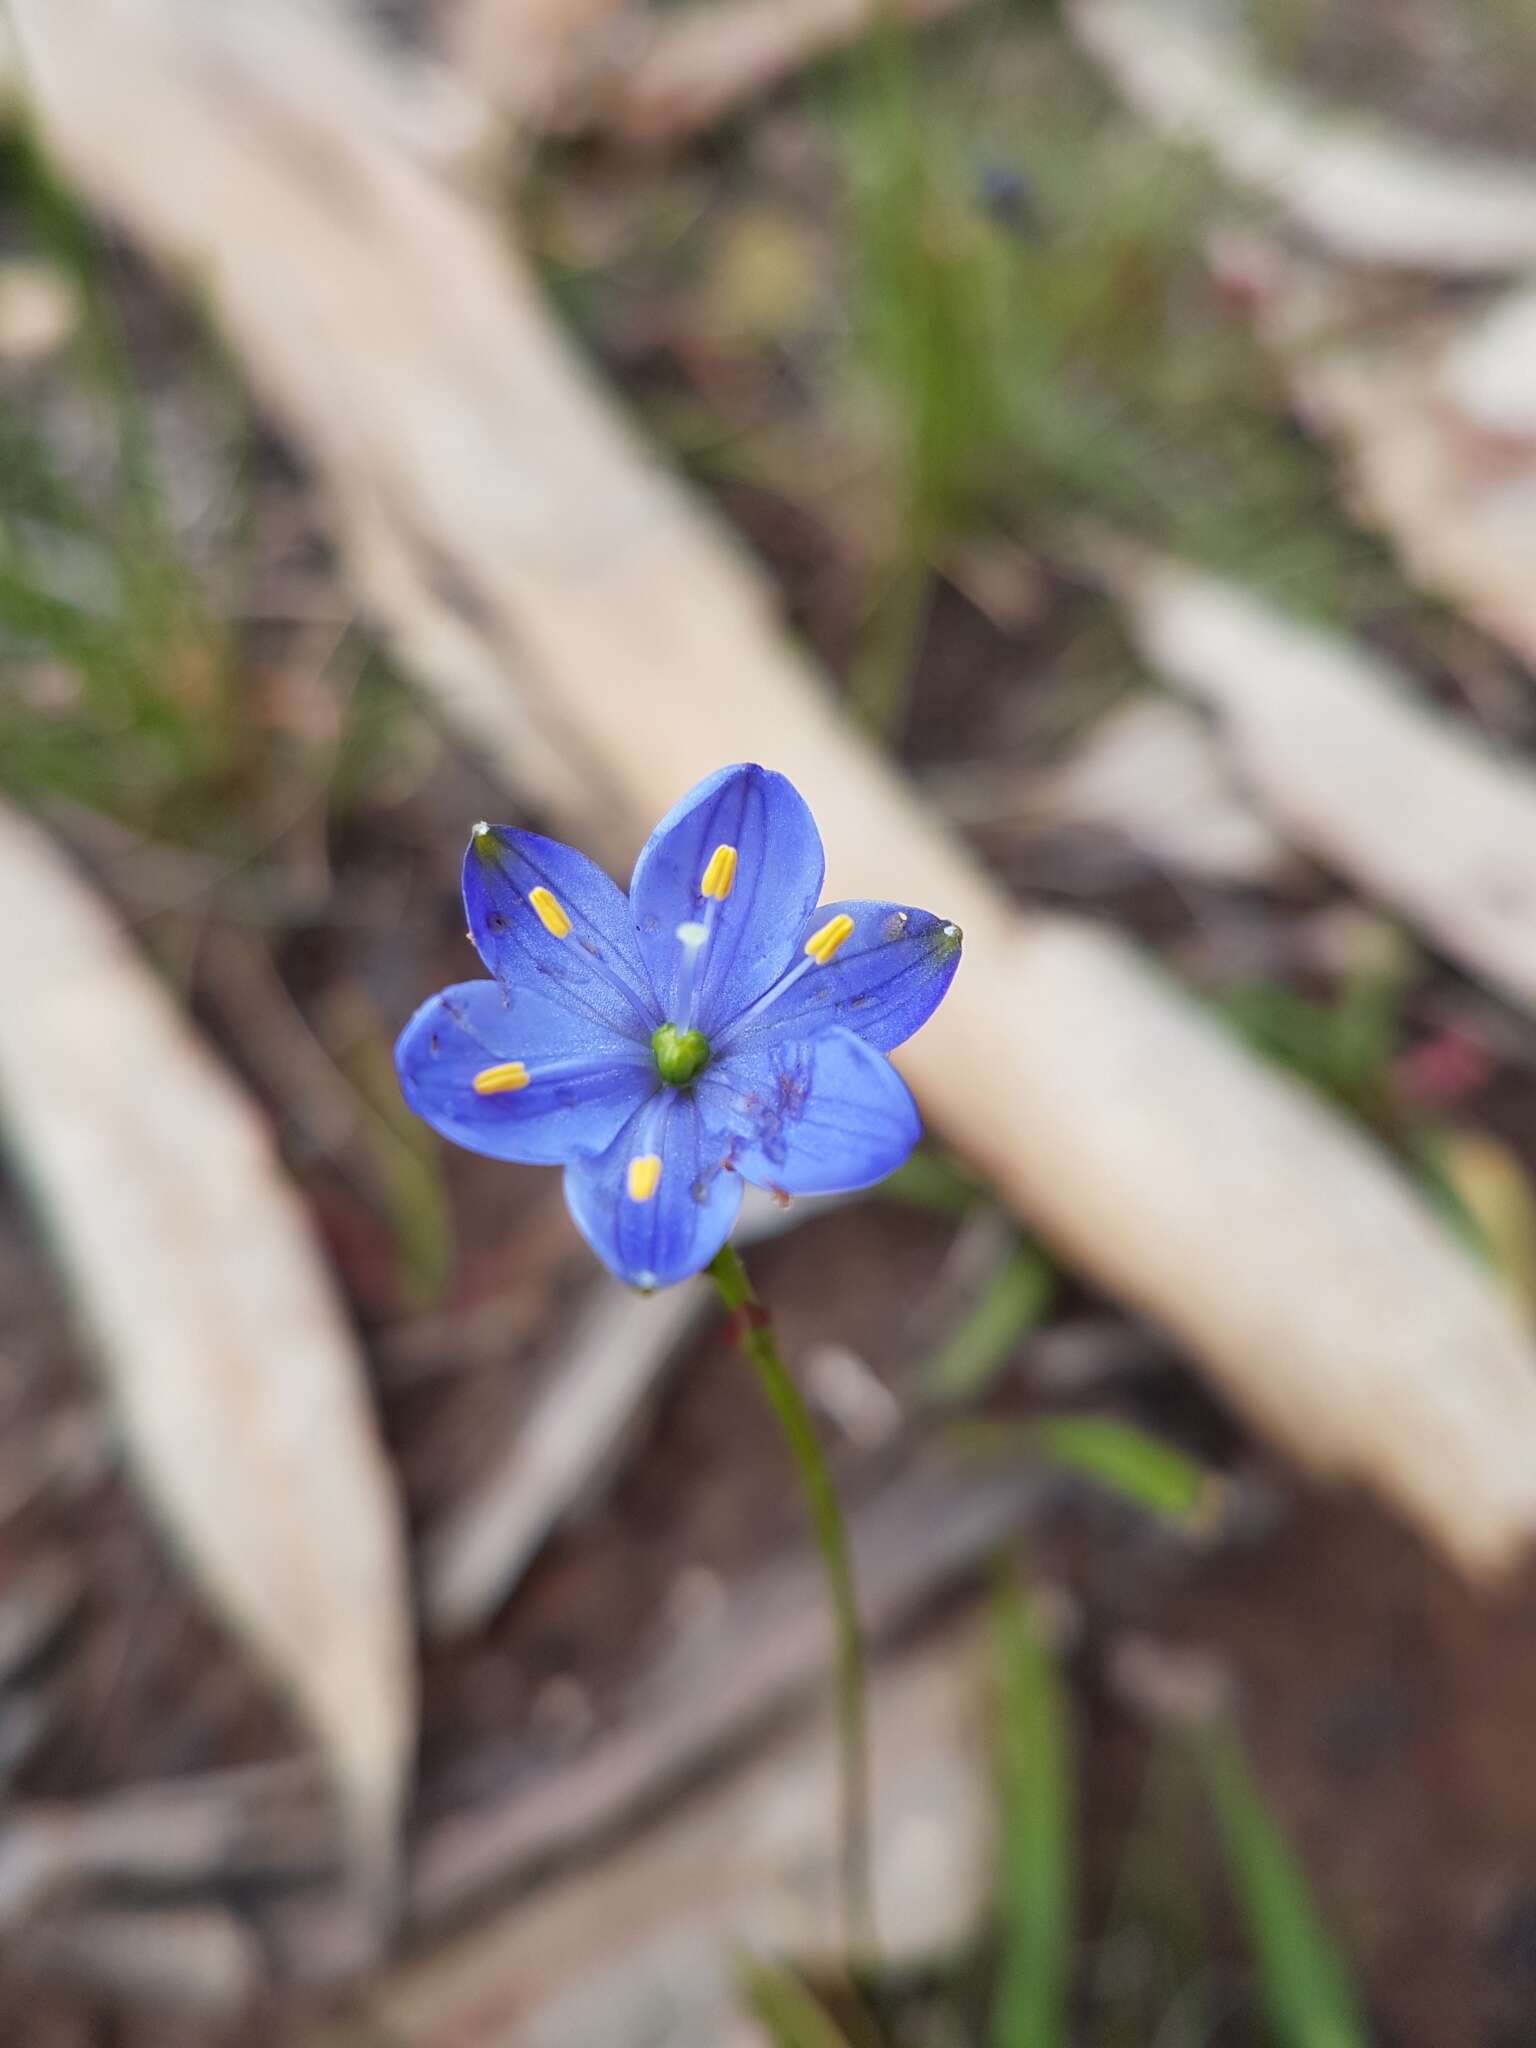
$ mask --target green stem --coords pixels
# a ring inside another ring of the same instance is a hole
[[[733,1342],[755,1371],[796,1466],[823,1567],[836,1626],[838,1656],[837,1688],[842,1816],[841,1856],[845,1929],[850,1952],[870,1957],[875,1947],[869,1836],[869,1760],[865,1656],[845,1523],[810,1413],[781,1359],[772,1330],[736,1249],[728,1242],[707,1268],[730,1315]]]

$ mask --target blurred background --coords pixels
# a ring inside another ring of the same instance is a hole
[[[9,0],[0,46],[0,2040],[26,2048],[1355,2048],[1518,2048],[1536,2041],[1536,1578],[1536,1030],[1536,7],[1531,0],[612,0]],[[741,1242],[844,1489],[874,1663],[877,1944],[850,1958],[839,1934],[830,1632],[790,1469],[702,1281],[645,1303],[602,1275],[566,1217],[557,1176],[452,1153],[402,1108],[390,1046],[418,1001],[470,972],[456,874],[470,823],[506,818],[580,842],[617,871],[695,772],[746,755],[806,776],[833,864],[966,925],[957,991],[906,1067],[931,1128],[911,1166],[859,1199],[747,1211]]]

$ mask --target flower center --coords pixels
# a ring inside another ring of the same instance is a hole
[[[674,1086],[682,1086],[692,1081],[708,1060],[710,1053],[709,1043],[701,1032],[694,1028],[682,1029],[668,1022],[652,1033],[651,1043],[657,1069],[663,1081]]]

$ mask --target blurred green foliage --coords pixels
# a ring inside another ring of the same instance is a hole
[[[1235,1737],[1224,1731],[1202,1746],[1211,1802],[1256,1961],[1262,2001],[1275,2048],[1365,2048],[1368,2040],[1352,1985],[1338,1949],[1322,1927],[1302,1873],[1279,1828],[1261,1800]]]
[[[1216,218],[1202,160],[1150,139],[1115,112],[1054,32],[991,44],[985,29],[918,65],[911,36],[890,13],[867,42],[850,86],[852,116],[839,124],[852,194],[858,357],[877,397],[894,530],[853,685],[862,712],[885,730],[899,725],[923,615],[926,580],[965,531],[997,525],[1070,560],[1072,521],[1086,516],[1114,521],[1150,542],[1247,578],[1307,610],[1337,615],[1349,594],[1379,598],[1387,586],[1377,551],[1342,521],[1326,462],[1294,432],[1276,371],[1209,275],[1203,246]]]
[[[254,659],[248,633],[255,612],[257,464],[254,424],[241,378],[191,296],[178,308],[169,337],[159,308],[138,339],[127,308],[146,295],[97,226],[58,181],[24,125],[0,138],[0,206],[9,229],[60,279],[74,310],[73,332],[59,360],[9,372],[0,406],[0,786],[25,803],[55,798],[100,812],[151,838],[253,859],[273,852],[289,827],[318,801],[342,813],[390,795],[421,770],[420,724],[393,672],[375,649],[360,651],[311,734],[279,709],[285,658]],[[267,621],[266,644],[281,649],[285,620]],[[335,630],[338,654],[349,640],[345,618]],[[194,472],[174,489],[177,464]]]
[[[852,2048],[847,2036],[801,1977],[783,1965],[746,1957],[737,1966],[743,2008],[758,2021],[774,2048]]]
[[[1164,1440],[1110,1415],[1042,1415],[1027,1423],[996,1423],[996,1432],[1007,1432],[1015,1449],[1088,1480],[1131,1505],[1178,1523],[1201,1519],[1221,1490],[1221,1482],[1197,1461]]]
[[[1085,1820],[1078,1783],[1076,1713],[1039,1596],[1008,1580],[995,1597],[993,1616],[999,1821],[996,1931],[983,1962],[986,2017],[977,2002],[977,1965],[966,1960],[926,1986],[867,1986],[870,2002],[844,2020],[784,1963],[749,1962],[741,1969],[742,2001],[780,2048],[1092,2048],[1200,2048],[1216,2036],[1267,2043],[1269,2048],[1367,2048],[1371,2038],[1348,1966],[1321,1919],[1304,1872],[1262,1797],[1235,1731],[1224,1719],[1170,1724],[1155,1739],[1102,1933],[1090,1939],[1078,1870]],[[1217,1848],[1253,1970],[1250,1998],[1219,1929],[1210,1852]]]
[[[1379,956],[1360,960],[1344,973],[1330,1001],[1306,996],[1275,980],[1258,980],[1229,986],[1216,997],[1218,1010],[1255,1050],[1294,1072],[1357,1117],[1378,1126],[1391,1126],[1400,1114],[1390,1092],[1390,1067],[1402,1045],[1402,1010],[1414,967],[1412,949],[1405,944],[1374,949]]]
[[[1037,1608],[1027,1595],[1009,1589],[999,1596],[994,1622],[999,1666],[1002,1830],[999,1894],[1000,1948],[991,2033],[992,2048],[1065,2048],[1070,2039],[1070,1999],[1075,1966],[1076,1794],[1070,1707],[1065,1688],[1043,1634]]]
[[[50,791],[103,807],[146,827],[212,810],[228,796],[248,740],[239,717],[231,633],[190,569],[172,517],[151,409],[142,390],[98,232],[54,178],[24,130],[12,130],[0,154],[0,184],[39,252],[55,264],[77,303],[70,398],[89,440],[72,474],[42,418],[24,414],[15,402],[0,409],[0,645],[12,683],[0,696],[0,774],[15,793]]]
[[[1019,1344],[1042,1322],[1052,1306],[1056,1290],[1056,1270],[1042,1251],[1021,1241],[1009,1249],[980,1289],[972,1304],[919,1374],[921,1391],[928,1400],[943,1402],[970,1400],[980,1395],[1003,1370]]]

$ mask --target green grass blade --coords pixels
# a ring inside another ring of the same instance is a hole
[[[1368,2048],[1369,2038],[1344,1960],[1321,1924],[1300,1867],[1255,1786],[1235,1736],[1226,1732],[1211,1739],[1202,1750],[1207,1784],[1224,1849],[1257,1964],[1262,2005],[1277,2048]]]
[[[956,1402],[979,1394],[1006,1364],[1015,1347],[1048,1313],[1056,1291],[1056,1272],[1048,1260],[1035,1248],[1021,1244],[1007,1257],[947,1339],[921,1371],[920,1384],[927,1399]]]
[[[1066,2048],[1073,1962],[1075,1794],[1069,1710],[1065,1691],[1029,1600],[1009,1590],[997,1602],[996,1635],[1001,1678],[1002,1730],[1003,1861],[1001,1909],[1002,1950],[992,2019],[991,2048]]]
[[[799,1976],[782,1965],[748,1957],[738,1963],[738,1976],[744,2008],[760,2023],[776,2048],[851,2048],[846,2035]]]
[[[946,1440],[955,1450],[976,1456],[1039,1457],[1112,1490],[1136,1507],[1176,1520],[1192,1520],[1208,1513],[1222,1482],[1183,1452],[1130,1424],[1103,1417],[1064,1414],[1023,1422],[984,1419],[959,1425],[948,1431]]]
[[[1172,1519],[1191,1519],[1209,1507],[1218,1480],[1199,1463],[1171,1445],[1130,1424],[1103,1417],[1064,1414],[1045,1418],[1026,1426],[1027,1437],[1036,1454],[1057,1465],[1091,1479],[1139,1507]]]

